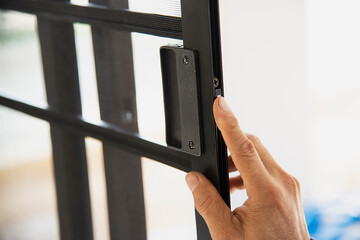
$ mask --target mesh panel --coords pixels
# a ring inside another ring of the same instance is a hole
[[[180,0],[150,0],[152,1],[146,0],[129,0],[129,8],[131,11],[147,13],[159,14],[164,15],[177,17],[181,17],[181,5]]]

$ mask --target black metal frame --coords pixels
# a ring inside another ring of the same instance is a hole
[[[65,1],[35,0],[1,0],[0,8],[32,13],[38,15],[39,34],[43,58],[44,72],[49,105],[37,106],[0,93],[0,104],[43,120],[50,122],[53,145],[61,234],[62,239],[93,239],[89,194],[88,178],[83,138],[88,135],[104,142],[104,157],[106,172],[110,224],[111,239],[146,239],[140,156],[144,156],[184,171],[199,171],[206,175],[216,187],[226,203],[230,205],[227,164],[227,149],[213,119],[212,106],[215,96],[223,95],[218,0],[181,0],[182,10],[182,18],[154,14],[136,13],[121,9],[127,9],[127,0],[92,1],[86,6],[77,6]],[[194,50],[197,54],[198,65],[199,109],[202,147],[200,157],[175,147],[159,145],[141,138],[137,133],[136,108],[130,32],[139,32],[159,36],[183,39],[184,48]],[[81,106],[77,73],[73,26],[74,21],[88,23],[92,26],[100,108],[102,121],[96,123],[88,122],[81,117]],[[196,214],[198,240],[210,239],[210,234],[201,216]],[[130,112],[133,117],[130,122],[123,122],[121,113]],[[130,178],[123,178],[119,172],[131,171],[134,175]],[[121,56],[126,58],[130,64],[122,63]],[[115,107],[119,109],[118,114],[110,111]],[[130,189],[127,181],[136,182]]]
[[[125,31],[144,33],[159,36],[181,39],[181,18],[166,16],[155,14],[151,14],[132,12],[125,10],[107,8],[101,5],[94,4],[82,5],[78,5],[72,4],[68,1],[29,0],[2,0],[0,3],[0,8],[19,11],[23,12],[47,17],[55,20],[72,23],[76,22],[89,24],[95,26],[105,26]]]
[[[79,238],[83,237],[89,239],[93,239],[89,187],[86,156],[84,138],[68,131],[62,129],[51,123],[51,133],[55,179],[58,202],[58,213],[62,238],[67,239]],[[75,47],[74,30],[72,24],[54,21],[42,17],[38,17],[38,30],[42,56],[43,60],[43,67],[47,98],[49,105],[55,107],[65,114],[81,114],[81,107],[80,92]]]
[[[104,27],[92,26],[92,35],[96,68],[97,82],[101,119],[118,127],[125,129],[129,132],[134,133],[138,133],[135,85],[132,48],[131,33],[127,31],[120,31]],[[110,232],[111,239],[146,239],[146,229],[144,199],[141,162],[141,157],[127,152],[119,148],[103,143],[103,147],[105,171],[107,190],[107,196]],[[90,0],[90,4],[104,4],[104,6],[122,9],[128,9],[128,0]]]

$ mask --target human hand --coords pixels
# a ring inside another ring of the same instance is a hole
[[[231,153],[229,160],[229,171],[239,170],[241,175],[230,179],[230,189],[246,189],[248,200],[232,212],[224,202],[214,186],[206,177],[197,172],[190,172],[186,177],[186,181],[193,195],[196,209],[205,220],[213,240],[230,240],[234,239],[259,240],[279,239],[284,240],[310,239],[305,220],[300,193],[300,185],[298,180],[283,170],[276,162],[256,136],[244,134],[240,128],[237,120],[223,98],[219,97],[214,101],[213,109],[215,120]]]

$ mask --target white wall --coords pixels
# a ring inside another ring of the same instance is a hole
[[[268,148],[279,163],[303,183],[305,195],[308,184],[307,178],[309,166],[308,162],[307,129],[307,107],[306,62],[305,8],[304,0],[220,0],[221,18],[225,96],[238,118],[241,126],[245,131],[257,135]],[[235,204],[239,204],[238,199]]]
[[[345,197],[355,193],[360,193],[360,178],[359,174],[360,164],[359,141],[360,129],[359,125],[360,119],[360,17],[360,1],[356,0],[308,0],[306,6],[307,15],[308,49],[309,92],[310,112],[310,134],[309,139],[310,147],[310,159],[314,171],[311,197],[316,201],[329,201],[329,199],[351,199],[358,203],[352,206],[359,206],[360,200],[359,196]]]

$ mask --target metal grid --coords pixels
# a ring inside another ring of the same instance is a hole
[[[38,15],[38,30],[41,47],[48,105],[40,107],[0,93],[0,104],[43,120],[50,122],[61,237],[63,239],[93,239],[87,167],[85,150],[84,137],[89,135],[104,142],[105,173],[107,185],[110,231],[111,239],[146,239],[145,214],[140,159],[142,155],[186,172],[199,171],[206,175],[214,184],[227,204],[230,205],[227,164],[227,150],[213,119],[212,104],[215,97],[223,94],[223,88],[218,9],[218,0],[181,0],[181,17],[176,17],[127,11],[128,5],[127,0],[92,1],[87,5],[74,5],[67,1],[31,0],[1,0],[0,7]],[[158,36],[183,39],[185,49],[195,50],[198,56],[200,124],[202,142],[201,155],[197,156],[174,147],[160,145],[138,137],[137,127],[131,32],[138,32]],[[81,106],[73,24],[75,22],[89,23],[92,27],[101,121],[96,123],[88,122],[81,117]],[[197,213],[196,218],[198,239],[211,239],[204,220]],[[124,125],[118,112],[110,111],[116,107],[119,111],[124,110],[131,112],[134,117],[130,123]],[[130,188],[126,182],[136,183]],[[121,174],[129,171],[133,174]]]

